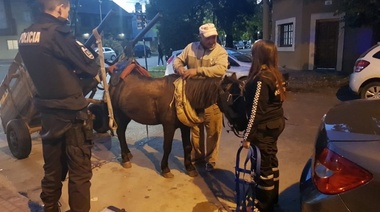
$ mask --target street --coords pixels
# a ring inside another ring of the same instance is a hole
[[[235,191],[234,172],[236,153],[241,139],[223,129],[219,159],[214,172],[206,172],[203,167],[198,167],[199,177],[192,178],[186,175],[183,163],[183,151],[180,139],[180,131],[177,130],[174,138],[173,147],[169,161],[169,166],[175,176],[173,179],[165,179],[160,174],[160,163],[162,155],[163,132],[161,126],[146,126],[132,122],[127,129],[127,142],[134,156],[131,169],[123,169],[119,163],[120,155],[120,149],[117,138],[106,134],[97,134],[93,150],[93,174],[91,192],[91,211],[98,212],[111,205],[132,212],[148,211],[153,212],[200,212],[231,211],[235,208],[234,197]],[[288,92],[287,99],[284,104],[285,115],[287,119],[285,129],[278,141],[278,156],[280,164],[280,199],[275,211],[288,211],[295,212],[300,211],[298,186],[298,182],[304,165],[312,153],[315,136],[322,117],[329,108],[341,101],[336,98],[336,91],[332,89],[327,90],[322,93]],[[21,160],[16,160],[12,155],[7,145],[6,136],[1,127],[0,138],[0,182],[4,180],[18,191],[25,194],[31,202],[41,204],[39,197],[41,191],[40,184],[43,174],[42,165],[43,165],[41,141],[37,133],[32,134],[32,152],[28,158]],[[63,184],[63,190],[61,201],[63,211],[68,210],[67,185],[67,179]],[[157,56],[148,58],[148,68],[157,65]],[[145,66],[144,58],[139,58],[138,62]],[[3,77],[4,72],[2,68],[0,72]]]

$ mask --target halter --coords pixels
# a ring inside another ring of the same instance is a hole
[[[245,83],[246,82],[235,79],[238,84],[239,89],[239,93],[230,93],[231,87],[234,82],[230,83],[228,83],[224,89],[221,89],[220,94],[221,97],[225,96],[227,93],[227,97],[225,99],[221,100],[220,105],[223,109],[223,113],[227,118],[227,124],[230,129],[227,129],[227,133],[228,132],[232,131],[237,137],[243,138],[243,137],[245,133],[245,129],[243,130],[237,130],[235,126],[237,122],[233,123],[231,123],[233,118],[235,117],[239,117],[237,112],[233,110],[232,106],[238,101],[242,98],[243,98],[242,102],[245,102],[245,98],[243,94],[244,92]],[[225,128],[224,119],[223,121],[223,125]]]

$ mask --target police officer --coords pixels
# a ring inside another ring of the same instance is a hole
[[[246,84],[244,94],[247,104],[246,112],[250,117],[246,132],[244,136],[243,146],[247,148],[251,145],[255,145],[260,149],[261,155],[261,166],[260,179],[256,191],[256,207],[255,211],[269,212],[274,210],[274,205],[278,202],[279,184],[279,173],[277,153],[277,142],[278,138],[283,131],[285,126],[284,112],[282,105],[285,98],[285,90],[282,75],[278,68],[278,57],[277,48],[272,41],[262,40],[258,40],[253,44],[252,51],[252,57],[253,61],[250,70]]]
[[[87,111],[87,103],[82,90],[83,82],[96,76],[99,68],[93,54],[82,44],[76,40],[67,24],[69,15],[70,5],[69,0],[38,0],[41,13],[36,22],[23,32],[19,40],[19,51],[29,74],[37,91],[37,95],[34,98],[34,103],[41,116],[42,129],[40,133],[42,141],[44,164],[44,176],[41,182],[42,191],[40,196],[44,204],[44,211],[52,212],[59,211],[59,201],[62,191],[62,181],[66,178],[67,172],[69,178],[68,187],[70,212],[88,212],[90,208],[90,181],[92,176],[91,161],[92,131],[91,120]]]

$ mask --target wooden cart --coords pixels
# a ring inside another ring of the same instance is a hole
[[[5,134],[6,132],[8,145],[12,154],[18,159],[22,159],[28,157],[31,151],[31,134],[40,130],[41,129],[40,116],[32,102],[33,98],[36,93],[36,90],[23,64],[20,54],[17,54],[0,86],[0,113],[1,121]]]

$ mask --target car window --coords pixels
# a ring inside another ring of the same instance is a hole
[[[252,62],[252,59],[248,56],[239,52],[230,50],[227,50],[228,55],[232,56],[233,57],[237,60],[241,62],[248,62],[248,63]]]
[[[228,62],[230,66],[241,66],[239,64],[230,57],[228,57]]]
[[[373,58],[380,59],[380,51],[376,52],[373,56]]]
[[[105,51],[111,51],[111,49],[107,48],[105,48]]]

